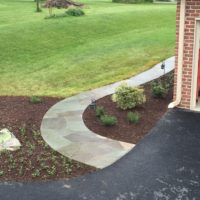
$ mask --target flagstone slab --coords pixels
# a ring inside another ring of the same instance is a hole
[[[160,68],[161,62],[152,68],[144,72],[129,79],[112,84],[90,91],[84,92],[80,94],[67,98],[59,102],[50,108],[45,115],[42,121],[41,128],[41,132],[42,136],[47,143],[55,150],[59,152],[65,156],[83,163],[93,166],[97,168],[104,168],[114,163],[115,162],[127,153],[133,148],[134,148],[135,144],[128,143],[110,139],[99,135],[89,130],[85,125],[82,119],[83,112],[91,102],[91,99],[98,99],[110,94],[114,93],[115,89],[122,83],[126,83],[132,86],[137,86],[148,82],[158,78],[163,75],[163,70]],[[165,61],[166,70],[166,74],[174,69],[175,58],[173,56]]]

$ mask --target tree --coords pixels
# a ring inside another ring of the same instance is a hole
[[[84,4],[79,3],[69,0],[47,0],[44,6],[45,7],[49,9],[49,13],[51,17],[53,8],[57,8],[59,9],[63,8],[67,8],[71,6],[80,7],[84,6],[82,5]]]

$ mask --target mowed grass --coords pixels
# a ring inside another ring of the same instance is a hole
[[[84,11],[87,14],[83,17],[69,17],[53,19],[44,19],[48,14],[48,10],[44,9],[42,13],[35,13],[35,2],[28,0],[0,0],[0,95],[19,95],[64,96],[68,96],[120,80],[130,77],[149,68],[158,62],[174,54],[175,38],[175,5],[131,5],[117,4],[107,0],[81,0],[85,5]],[[55,10],[54,13],[63,13],[64,10]]]

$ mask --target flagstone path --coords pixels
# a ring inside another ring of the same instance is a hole
[[[47,143],[55,150],[59,152],[65,156],[83,163],[93,166],[97,168],[104,168],[110,165],[119,159],[124,155],[130,151],[136,145],[129,143],[114,140],[104,137],[98,135],[88,129],[85,125],[82,119],[82,115],[87,106],[91,103],[91,99],[98,99],[110,94],[114,93],[116,87],[120,85],[122,82],[126,82],[128,84],[132,86],[137,86],[143,84],[152,80],[158,78],[163,75],[163,71],[161,68],[161,62],[152,68],[144,72],[129,79],[122,81],[83,93],[67,98],[59,102],[49,109],[45,115],[42,121],[41,128],[41,132],[42,136]],[[174,57],[172,57],[166,60],[165,59],[166,73],[167,73],[174,69]]]

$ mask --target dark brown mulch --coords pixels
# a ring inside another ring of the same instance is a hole
[[[130,110],[126,111],[120,110],[122,109],[117,108],[116,103],[113,103],[111,99],[111,95],[102,98],[97,101],[97,106],[103,106],[105,109],[107,114],[114,115],[117,119],[117,124],[111,127],[107,127],[101,124],[100,120],[95,115],[95,111],[88,107],[83,114],[83,118],[84,122],[89,129],[98,134],[106,137],[122,141],[136,144],[140,140],[154,127],[157,122],[167,110],[167,106],[172,100],[172,89],[169,93],[164,99],[160,99],[152,97],[150,83],[144,85],[146,98],[146,102],[143,106]],[[141,118],[138,124],[130,124],[127,120],[127,113],[130,111],[136,111],[140,114]]]
[[[42,118],[48,109],[57,102],[62,100],[58,98],[54,98],[44,97],[42,103],[36,104],[30,103],[29,98],[27,97],[0,97],[0,129],[5,128],[9,128],[16,136],[22,144],[22,148],[15,152],[9,152],[7,151],[0,154],[0,181],[25,181],[58,179],[75,177],[95,170],[95,168],[91,167],[75,161],[69,159],[52,150],[44,141],[39,133]]]

